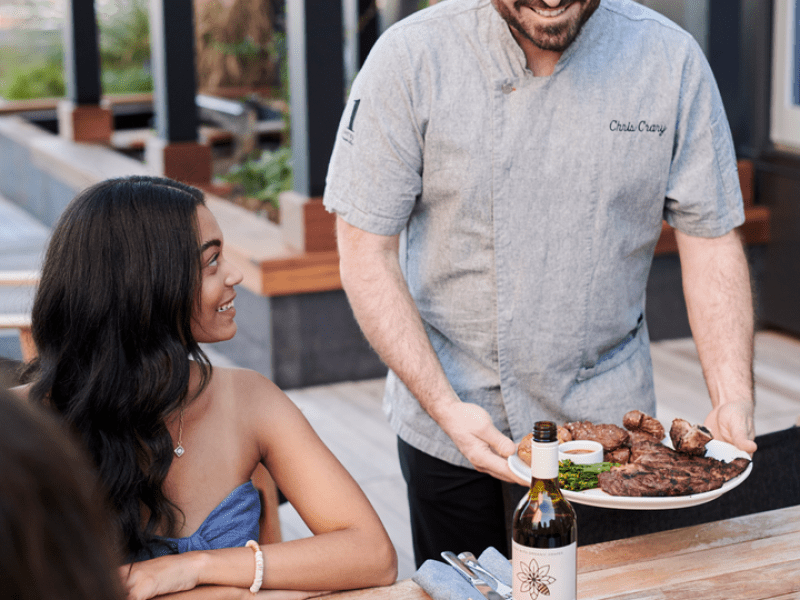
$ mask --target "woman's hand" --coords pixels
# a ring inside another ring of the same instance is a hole
[[[194,589],[198,584],[198,571],[199,553],[188,552],[180,555],[172,555],[134,563],[120,567],[120,573],[128,600],[148,600],[162,595]]]
[[[314,598],[330,594],[332,592],[308,591],[286,590],[262,590],[255,595],[255,600],[305,600],[309,598]]]

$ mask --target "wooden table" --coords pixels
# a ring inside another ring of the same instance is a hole
[[[788,508],[675,530],[587,546],[578,548],[578,599],[657,600],[733,600],[800,599],[800,506]],[[389,587],[338,593],[325,598],[340,600],[429,600],[429,596],[411,580],[402,580]]]

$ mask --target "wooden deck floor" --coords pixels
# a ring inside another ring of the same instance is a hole
[[[405,484],[399,469],[395,438],[381,410],[383,379],[337,384],[287,391],[289,395],[303,411],[319,434],[364,489],[383,521],[396,547],[399,558],[399,579],[410,577],[414,571],[408,510],[405,494]],[[800,340],[774,332],[759,332],[756,338],[756,425],[758,435],[787,428],[795,424],[800,416]],[[652,349],[659,420],[666,423],[679,416],[693,422],[702,422],[710,406],[695,348],[691,339],[680,339],[654,343]],[[284,504],[280,510],[283,539],[294,539],[310,535],[308,530],[290,505]]]

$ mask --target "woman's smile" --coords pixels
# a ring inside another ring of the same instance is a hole
[[[200,235],[201,269],[202,276],[199,294],[195,302],[192,321],[192,333],[198,343],[210,343],[232,339],[236,333],[237,326],[234,320],[236,313],[234,302],[236,295],[234,287],[242,281],[243,276],[236,266],[226,260],[223,251],[224,240],[222,232],[216,220],[208,208],[198,205],[197,212],[198,230]]]

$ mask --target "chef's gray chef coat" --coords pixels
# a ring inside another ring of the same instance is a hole
[[[565,51],[550,77],[533,77],[523,53],[489,0],[448,0],[398,23],[382,35],[355,81],[341,121],[327,179],[325,206],[356,227],[376,234],[401,234],[400,263],[431,341],[459,398],[485,406],[499,430],[519,441],[539,419],[620,423],[626,410],[656,411],[644,310],[646,281],[663,220],[689,235],[719,237],[744,221],[732,139],[716,85],[701,50],[689,34],[653,11],[626,0],[603,0],[574,43]],[[410,445],[452,464],[470,465],[394,374],[389,373],[384,404],[393,429]]]

